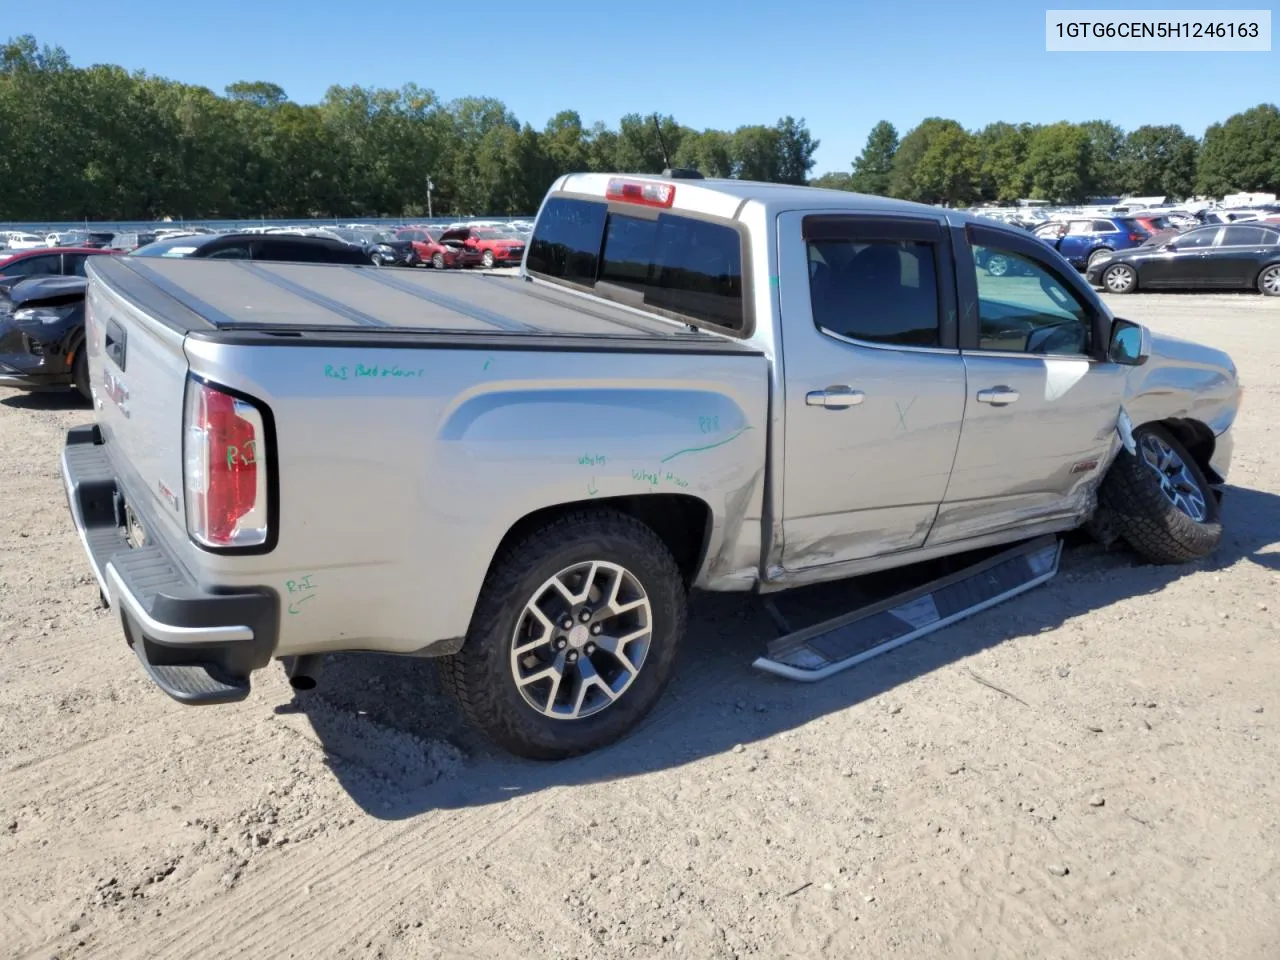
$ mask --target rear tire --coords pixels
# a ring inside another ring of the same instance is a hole
[[[1136,456],[1122,449],[1100,488],[1100,507],[1106,512],[1108,525],[1147,561],[1158,564],[1184,563],[1205,558],[1218,547],[1222,536],[1219,503],[1200,467],[1171,433],[1156,424],[1135,431]]]
[[[72,381],[75,388],[84,399],[91,402],[92,398],[87,357],[87,344],[82,344],[73,362],[72,375]]]
[[[1280,263],[1266,268],[1258,275],[1257,287],[1262,294],[1268,296],[1280,296]]]
[[[434,269],[441,270],[445,269],[446,265],[444,256],[440,252],[433,255],[431,262]]]
[[[567,514],[537,527],[498,555],[483,587],[461,652],[441,659],[441,676],[470,722],[511,753],[534,759],[561,759],[595,750],[624,736],[653,708],[670,678],[687,617],[684,581],[668,548],[652,529],[627,515],[613,511],[584,511]],[[565,590],[584,599],[578,606],[566,599]],[[623,652],[621,659],[606,651],[611,644]],[[609,614],[616,607],[629,607],[623,613]]]
[[[482,259],[482,264],[484,268],[489,269],[493,268],[495,264],[495,257],[492,250],[485,250]]]
[[[1086,270],[1093,265],[1096,258],[1102,255],[1112,253],[1113,251],[1107,248],[1099,248],[1090,252],[1086,265]]]

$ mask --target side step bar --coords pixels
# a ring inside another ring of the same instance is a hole
[[[778,638],[769,644],[766,654],[753,662],[753,667],[792,680],[813,683],[1012,598],[1052,579],[1058,571],[1063,542],[1052,534],[1022,544],[968,568],[902,594]]]

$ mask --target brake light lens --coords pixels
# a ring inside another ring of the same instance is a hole
[[[614,178],[609,181],[606,192],[606,199],[610,200],[664,208],[670,208],[674,202],[675,188],[674,184],[653,183]]]
[[[188,535],[206,547],[246,547],[266,544],[269,532],[266,441],[263,417],[255,405],[194,379],[188,379],[185,407],[184,477]]]
[[[1136,232],[1130,232],[1128,237],[1130,242],[1138,243],[1147,239],[1147,235]]]

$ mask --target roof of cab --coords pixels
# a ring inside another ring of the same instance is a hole
[[[891,215],[924,215],[934,218],[941,216],[967,221],[977,219],[964,212],[910,201],[845,191],[805,186],[730,179],[695,179],[671,178],[652,174],[579,173],[565,175],[552,185],[551,192],[570,192],[604,197],[609,182],[614,177],[675,185],[674,209],[691,208],[708,214],[734,218],[745,203],[755,201],[771,214],[789,210],[847,210],[851,212]]]

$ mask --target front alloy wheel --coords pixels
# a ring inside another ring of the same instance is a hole
[[[1157,477],[1161,492],[1171,505],[1198,524],[1207,518],[1207,500],[1197,481],[1179,453],[1158,433],[1148,432],[1140,439],[1139,450],[1142,461]]]
[[[1136,286],[1136,274],[1133,268],[1125,264],[1117,264],[1106,269],[1103,274],[1103,285],[1110,293],[1123,294],[1131,292]]]

